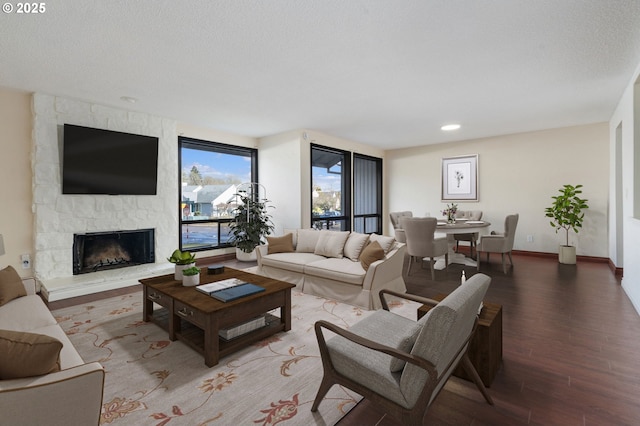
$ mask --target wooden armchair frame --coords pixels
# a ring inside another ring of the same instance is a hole
[[[315,412],[323,398],[334,384],[339,384],[351,389],[377,405],[381,406],[384,410],[405,424],[422,424],[424,416],[430,404],[441,390],[453,371],[454,362],[462,362],[462,366],[472,379],[488,403],[493,405],[493,401],[467,354],[468,344],[476,329],[478,320],[476,316],[473,329],[440,376],[432,363],[422,358],[376,342],[362,337],[326,321],[319,321],[315,323],[315,330],[319,345],[324,372],[323,378],[316,397],[310,411]],[[423,388],[414,406],[409,409],[394,402],[341,374],[333,366],[322,329],[324,328],[361,346],[390,355],[417,366],[426,371],[430,379]],[[379,294],[383,309],[389,311],[389,307],[384,295],[386,294],[412,301],[433,306],[438,305],[437,301],[423,297],[386,290],[381,290]],[[433,396],[434,390],[438,389],[437,393]]]

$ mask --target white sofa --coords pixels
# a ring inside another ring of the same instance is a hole
[[[382,289],[388,289],[400,292],[406,292],[406,288],[402,275],[405,250],[405,244],[397,242],[392,237],[333,231],[318,231],[310,229],[285,230],[285,234],[291,234],[293,241],[292,251],[270,253],[269,244],[259,246],[257,250],[258,274],[295,284],[302,292],[340,301],[369,310],[381,308],[378,292]],[[371,241],[377,241],[384,250],[384,257],[369,264],[366,271],[360,256]]]
[[[103,393],[105,371],[99,362],[85,363],[76,350],[43,301],[36,293],[34,279],[22,279],[27,295],[13,299],[0,307],[0,329],[19,332],[35,333],[53,337],[59,340],[63,345],[59,355],[60,371],[32,377],[0,380],[0,424],[13,425],[99,425]]]

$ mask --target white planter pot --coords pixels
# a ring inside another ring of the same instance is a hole
[[[243,251],[237,248],[236,249],[236,259],[239,261],[248,262],[257,260],[257,257],[255,249],[250,253],[243,252]]]
[[[195,266],[195,262],[185,265],[179,265],[177,264],[175,265],[174,278],[177,281],[181,281],[183,277],[182,271],[187,268],[189,268],[193,266]]]
[[[576,248],[573,246],[559,246],[559,262],[563,264],[576,264]]]
[[[183,286],[194,286],[199,285],[200,281],[200,274],[195,274],[197,275],[183,275],[182,280]]]

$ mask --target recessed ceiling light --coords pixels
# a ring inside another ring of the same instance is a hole
[[[137,99],[132,97],[126,96],[122,96],[120,99],[123,101],[130,103],[132,103],[132,104],[137,102]]]
[[[441,130],[446,131],[451,131],[460,129],[461,125],[459,124],[449,124],[447,125],[443,125],[441,128]]]

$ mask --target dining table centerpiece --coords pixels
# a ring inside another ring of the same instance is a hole
[[[448,204],[446,208],[442,211],[443,216],[446,216],[447,220],[447,223],[451,223],[452,224],[456,222],[457,204],[453,203],[449,204]]]

